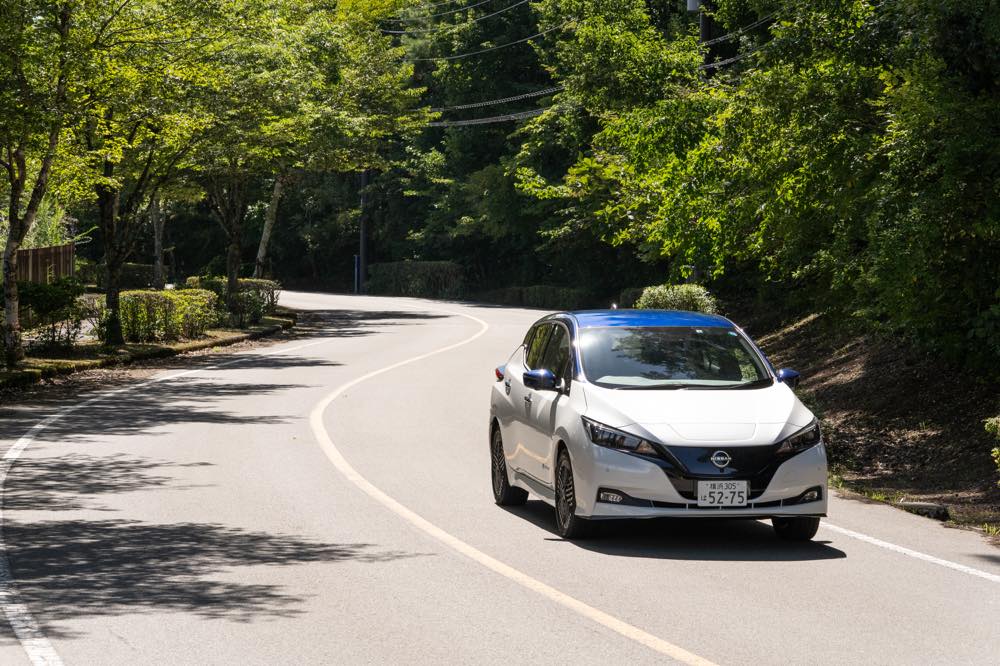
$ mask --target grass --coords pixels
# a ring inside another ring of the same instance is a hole
[[[257,325],[242,329],[216,329],[208,331],[205,336],[193,340],[153,343],[130,343],[114,348],[105,347],[96,342],[79,344],[63,353],[53,353],[41,355],[29,355],[15,371],[0,371],[0,387],[31,384],[45,378],[114,365],[126,364],[137,360],[166,357],[188,352],[225,346],[270,334],[294,326],[294,317],[273,316],[266,317]]]

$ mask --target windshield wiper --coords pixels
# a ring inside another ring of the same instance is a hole
[[[665,384],[663,385],[637,385],[617,387],[615,390],[679,390],[683,389],[696,388],[698,385],[686,384]]]

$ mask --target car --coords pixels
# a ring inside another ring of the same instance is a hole
[[[500,506],[524,505],[530,492],[554,507],[557,531],[565,539],[584,537],[598,520],[672,517],[770,519],[778,537],[788,540],[811,540],[827,510],[827,460],[820,422],[794,394],[800,374],[790,369],[776,370],[748,335],[728,318],[712,314],[658,310],[599,310],[555,313],[534,323],[507,362],[496,368],[491,397],[489,440],[494,501]]]

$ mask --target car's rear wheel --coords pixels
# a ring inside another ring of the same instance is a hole
[[[591,525],[589,521],[576,515],[575,485],[571,461],[567,452],[564,450],[559,453],[556,470],[556,520],[558,533],[565,539],[575,539],[587,536],[590,532]]]
[[[508,477],[502,437],[499,427],[495,427],[491,436],[491,466],[492,486],[496,504],[502,506],[509,506],[522,505],[527,501],[528,493],[524,489],[510,486]]]
[[[820,522],[820,518],[816,517],[785,517],[783,518],[772,518],[772,525],[778,537],[785,540],[794,541],[808,541],[812,539],[817,532]]]

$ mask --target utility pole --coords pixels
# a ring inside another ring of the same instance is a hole
[[[710,12],[714,12],[715,8],[714,0],[688,0],[687,5],[688,11],[695,12],[699,12],[700,41],[703,44],[711,40],[714,27],[714,18]],[[704,62],[706,66],[711,64],[712,60],[712,50],[710,47],[705,51]],[[713,72],[709,67],[703,70],[707,78],[711,77]]]
[[[356,270],[356,293],[363,294],[366,292],[366,284],[368,260],[367,235],[367,219],[366,215],[367,203],[367,189],[369,182],[369,172],[366,168],[361,174],[360,182],[361,184],[359,224],[360,229],[359,234],[359,252]]]

